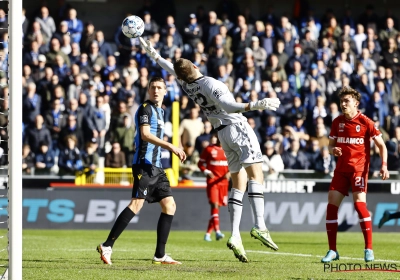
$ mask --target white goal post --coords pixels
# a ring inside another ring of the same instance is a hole
[[[22,75],[22,0],[9,0],[9,11],[8,15],[9,31],[9,71],[8,75],[9,83],[9,124],[8,131],[9,137],[8,141],[9,145],[8,159],[9,163],[8,198],[9,230],[9,266],[8,273],[9,279],[18,280],[22,280],[22,82],[21,84]]]

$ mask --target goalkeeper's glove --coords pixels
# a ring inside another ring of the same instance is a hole
[[[279,108],[280,102],[281,101],[277,98],[264,98],[264,99],[256,101],[257,102],[250,102],[250,110],[262,110],[267,109],[275,111]]]
[[[148,55],[155,60],[157,60],[160,56],[157,52],[152,46],[150,41],[148,40],[145,41],[143,38],[139,37],[140,42],[142,46],[145,50]]]

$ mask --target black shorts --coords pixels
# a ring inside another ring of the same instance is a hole
[[[134,181],[134,185],[132,191],[132,198],[140,198],[144,199],[150,203],[160,202],[163,198],[167,197],[172,196],[172,192],[169,181],[163,169],[152,165],[144,164],[141,165],[135,164],[132,167],[132,172]]]

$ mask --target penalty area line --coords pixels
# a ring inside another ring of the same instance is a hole
[[[246,250],[246,252],[253,253],[267,254],[278,255],[298,256],[301,257],[310,257],[321,258],[326,257],[321,255],[303,254],[298,253],[280,252],[270,252],[266,251],[250,250]],[[364,261],[364,258],[343,257],[341,257],[343,256],[340,256],[340,260],[351,260]],[[389,262],[400,263],[400,260],[390,260],[380,259],[376,259],[375,262]]]

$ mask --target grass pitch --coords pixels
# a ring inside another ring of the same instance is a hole
[[[194,232],[172,231],[167,246],[167,253],[184,264],[179,266],[150,264],[155,250],[156,231],[125,231],[115,244],[112,257],[113,265],[109,266],[102,263],[95,247],[106,239],[108,232],[104,230],[23,230],[23,279],[35,280],[52,279],[105,279],[109,280],[118,279],[233,279],[400,279],[400,273],[368,271],[348,272],[338,272],[324,271],[324,264],[319,262],[327,250],[327,239],[324,232],[303,233],[272,232],[272,238],[280,249],[277,253],[263,246],[260,242],[250,238],[249,232],[242,232],[243,242],[251,263],[240,263],[226,246],[227,235],[222,241],[203,242],[203,232]],[[384,233],[374,232],[374,240],[375,264],[388,264],[400,271],[399,240],[400,235],[396,233]],[[341,260],[332,264],[360,264],[364,269],[363,252],[363,240],[362,233],[340,233],[338,235],[338,248]],[[8,263],[4,252],[0,259],[1,263]]]

